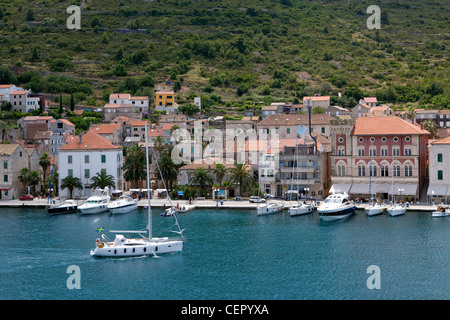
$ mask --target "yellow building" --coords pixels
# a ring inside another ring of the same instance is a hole
[[[175,106],[175,96],[173,91],[160,91],[155,93],[155,106],[162,106],[171,107]]]

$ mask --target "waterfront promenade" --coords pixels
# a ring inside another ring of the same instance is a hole
[[[258,204],[249,202],[248,200],[243,200],[239,201],[233,200],[218,201],[209,199],[203,200],[196,200],[190,206],[186,200],[176,200],[172,200],[172,205],[188,206],[194,209],[210,208],[237,209],[249,209],[256,208]],[[0,207],[45,207],[47,204],[47,199],[37,199],[37,198],[31,201],[24,201],[16,199],[14,200],[0,200]],[[411,204],[408,209],[408,211],[420,211],[431,212],[437,210],[437,205],[434,205],[423,203]],[[170,206],[170,202],[166,199],[151,199],[151,208],[167,208]],[[138,203],[138,207],[145,207],[147,204],[147,199],[141,199]],[[290,205],[296,202],[283,201],[284,207],[286,209],[290,207]],[[356,204],[358,209],[364,209],[369,203],[363,203],[361,204]],[[85,200],[76,200],[80,206]],[[60,201],[56,198],[53,200],[57,203]]]

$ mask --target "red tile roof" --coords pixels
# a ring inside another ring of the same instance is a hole
[[[367,117],[357,118],[353,130],[352,135],[404,135],[408,134],[413,135],[429,135],[429,132],[396,116],[382,116],[380,117]]]
[[[449,137],[439,140],[436,141],[431,143],[432,145],[439,144],[450,144],[450,135]]]
[[[89,131],[82,136],[82,142],[80,143],[79,137],[74,138],[71,142],[60,148],[60,150],[94,150],[117,149],[121,149],[121,146],[115,145],[108,139],[95,133],[91,131]]]

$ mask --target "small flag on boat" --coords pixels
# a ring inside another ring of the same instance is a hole
[[[102,227],[98,228],[97,227],[96,231],[101,232],[105,231],[104,230],[104,228]]]

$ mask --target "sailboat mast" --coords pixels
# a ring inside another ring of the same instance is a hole
[[[145,124],[145,136],[146,154],[146,158],[147,178],[147,188],[148,208],[148,227],[147,225],[148,231],[148,239],[151,240],[152,236],[152,227],[151,210],[150,191],[151,193],[149,182],[150,181],[149,176],[149,162],[148,141],[148,133],[147,124]]]

